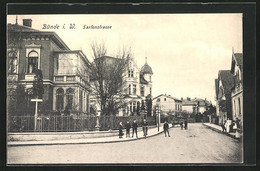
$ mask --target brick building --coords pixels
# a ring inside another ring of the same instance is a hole
[[[27,95],[27,106],[35,106],[30,101],[31,88],[32,88],[36,70],[42,70],[44,90],[42,108],[39,110],[52,111],[58,111],[62,113],[66,107],[72,112],[82,112],[87,113],[89,109],[89,92],[88,83],[89,79],[87,73],[81,71],[89,69],[90,64],[85,55],[80,51],[72,51],[55,32],[44,31],[40,31],[32,28],[32,19],[23,19],[23,25],[13,24],[7,24],[8,38],[7,46],[8,90],[9,93],[11,89],[16,89],[18,85],[23,85],[25,89],[25,95]],[[8,101],[10,98],[11,94],[8,94]]]

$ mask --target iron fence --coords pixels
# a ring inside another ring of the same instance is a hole
[[[133,122],[135,118],[140,125],[144,118],[143,116],[104,116],[100,117],[92,116],[79,116],[75,117],[69,116],[54,115],[52,116],[41,116],[37,118],[37,127],[35,131],[34,124],[35,120],[34,116],[13,116],[9,118],[8,127],[8,132],[35,132],[33,131],[40,132],[62,132],[85,131],[91,131],[97,129],[95,128],[98,118],[99,120],[100,130],[109,130],[118,129],[120,121],[125,125],[127,121]],[[156,117],[147,117],[146,119],[149,125],[153,125],[156,124]]]

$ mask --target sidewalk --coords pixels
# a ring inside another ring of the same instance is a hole
[[[226,134],[226,135],[236,139],[240,139],[240,138],[236,138],[236,133],[226,132],[222,132],[222,127],[219,125],[214,124],[210,123],[204,123],[202,124],[209,128],[217,132],[224,134]],[[241,135],[239,136],[241,137]]]
[[[130,133],[130,138],[126,138],[125,131],[124,129],[124,134],[123,138],[119,138],[119,136],[108,137],[96,138],[75,139],[58,140],[40,141],[20,141],[8,142],[7,145],[10,146],[23,146],[42,145],[57,145],[76,144],[89,144],[106,143],[121,142],[138,140],[143,139],[145,138],[142,131],[138,131],[137,134],[138,134],[138,138],[137,139],[134,135],[134,138],[131,137],[132,135],[132,130],[131,128]],[[163,132],[163,126],[161,123],[160,128],[158,132],[158,127],[156,127],[148,129],[148,134],[146,138],[148,138],[159,134]],[[168,125],[171,127],[171,124]]]

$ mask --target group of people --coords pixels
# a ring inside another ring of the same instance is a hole
[[[130,139],[130,130],[132,127],[132,138],[133,138],[135,133],[137,139],[138,137],[137,131],[138,125],[136,119],[135,119],[132,124],[132,126],[128,120],[125,126],[126,132],[126,138],[129,137]],[[143,135],[146,139],[146,137],[148,134],[148,124],[146,120],[147,119],[144,119],[141,125],[143,129]],[[123,125],[121,121],[119,124],[119,138],[123,138],[124,133],[123,132]],[[165,137],[166,137],[166,133],[168,133],[168,137],[170,137],[169,130],[168,131],[169,127],[169,124],[165,121],[163,128],[164,128]]]
[[[183,120],[185,121],[180,123],[181,130],[183,130],[183,128],[186,129],[188,129],[188,124],[187,120]]]
[[[235,121],[233,120],[228,120],[230,119],[223,121],[225,122],[221,125],[222,129],[222,132],[236,132],[239,128],[240,130],[240,121],[237,117]]]

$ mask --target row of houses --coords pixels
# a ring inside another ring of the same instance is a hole
[[[192,98],[187,97],[187,99],[182,99],[184,98],[179,99],[170,95],[164,94],[162,94],[154,98],[153,99],[153,106],[155,107],[156,105],[160,106],[160,110],[165,114],[173,114],[176,112],[184,111],[184,112],[196,114],[200,113],[202,114],[208,109],[211,104],[207,99],[196,98],[190,99]]]
[[[96,112],[101,110],[91,93],[91,80],[89,72],[92,64],[81,50],[71,50],[61,38],[54,32],[37,30],[32,28],[32,19],[23,19],[23,25],[19,25],[18,23],[7,25],[7,60],[7,87],[8,93],[7,100],[10,105],[16,106],[19,104],[10,104],[11,99],[15,98],[16,94],[10,93],[20,85],[23,85],[27,94],[30,94],[29,90],[33,85],[37,69],[42,71],[44,93],[42,97],[43,101],[41,104],[46,111],[55,111],[62,112],[66,110],[89,114],[93,108]],[[126,83],[128,88],[125,91],[125,100],[127,104],[123,109],[119,111],[118,115],[130,115],[137,111],[137,107],[148,97],[152,98],[152,77],[153,73],[152,68],[148,65],[147,60],[141,68],[138,67],[134,59],[130,59],[128,69],[125,78]],[[117,58],[106,56],[102,56],[102,59],[108,63],[113,63]],[[34,106],[29,96],[26,100],[30,106]],[[12,101],[11,103],[19,103],[16,101]]]
[[[218,77],[215,81],[215,91],[216,109],[216,113],[219,118],[219,124],[223,124],[225,120],[234,120],[239,119],[242,126],[243,120],[243,54],[241,53],[234,53],[234,49],[232,52],[231,66],[231,70],[220,70],[218,73]]]

